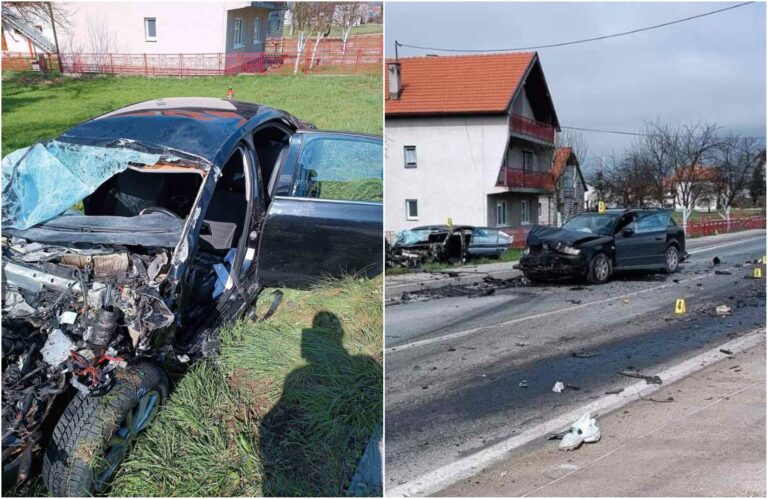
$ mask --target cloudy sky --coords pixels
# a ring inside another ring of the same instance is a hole
[[[680,123],[715,122],[727,131],[764,138],[766,123],[766,3],[759,2],[722,13],[659,29],[607,40],[559,48],[541,49],[539,54],[561,125],[636,132],[646,122],[658,119]],[[470,49],[509,48],[547,44],[605,35],[682,18],[736,4],[688,2],[621,3],[579,2],[442,3],[388,2],[385,9],[387,57],[394,57],[394,42],[434,47]],[[631,141],[632,137],[600,133],[584,133],[589,145],[591,167],[604,155],[619,154]],[[400,47],[399,56],[424,55],[433,52]]]

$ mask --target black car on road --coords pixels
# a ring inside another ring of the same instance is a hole
[[[614,272],[624,270],[661,270],[672,274],[687,256],[684,231],[672,218],[669,211],[654,209],[622,209],[608,210],[603,213],[587,212],[575,216],[560,228],[534,225],[527,236],[525,250],[518,266],[527,278],[536,281],[565,276],[584,277],[591,283],[600,284],[607,282]]]
[[[283,111],[251,103],[209,98],[166,98],[135,104],[81,123],[58,137],[12,153],[3,158],[2,213],[2,456],[4,489],[27,479],[42,453],[42,478],[54,496],[104,494],[137,436],[150,424],[170,389],[164,366],[179,369],[193,360],[215,353],[221,326],[244,316],[255,317],[251,307],[264,286],[305,287],[327,276],[380,273],[382,269],[382,139],[374,136],[321,131]]]

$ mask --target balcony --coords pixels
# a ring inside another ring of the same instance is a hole
[[[543,191],[551,192],[555,190],[555,184],[551,172],[531,171],[520,168],[511,166],[502,166],[497,181],[497,187],[506,187],[512,190]]]
[[[510,131],[522,135],[550,144],[554,144],[555,140],[555,128],[551,126],[517,114],[511,114],[510,119]]]

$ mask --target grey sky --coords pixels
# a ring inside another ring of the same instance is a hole
[[[661,120],[681,123],[714,122],[731,131],[764,138],[766,123],[766,3],[759,2],[715,15],[634,35],[567,47],[538,50],[561,125],[617,130],[636,131],[647,121]],[[387,57],[394,57],[394,41],[433,47],[481,49],[540,45],[609,34],[689,16],[735,4],[688,2],[641,3],[576,2],[442,3],[388,2],[385,9],[385,48]],[[586,132],[592,164],[602,155],[619,154],[632,141],[632,137]],[[429,52],[401,47],[399,56],[424,55]]]

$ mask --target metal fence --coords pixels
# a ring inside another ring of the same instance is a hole
[[[315,47],[314,41],[309,40],[301,54],[297,52],[294,39],[268,39],[265,52],[245,52],[173,54],[115,53],[61,53],[61,72],[76,74],[111,74],[157,76],[204,76],[270,73],[291,74],[296,70],[303,73],[321,73],[338,74],[381,71],[382,57],[382,36],[356,36],[349,39],[345,45],[341,39],[324,39]],[[53,54],[42,54],[36,56],[20,53],[3,52],[3,70],[26,71],[41,71],[58,70],[57,56]]]
[[[726,220],[689,220],[687,224],[686,237],[695,237],[719,234],[754,229],[766,228],[766,218],[763,214],[762,216],[757,216],[733,218],[730,221]]]

